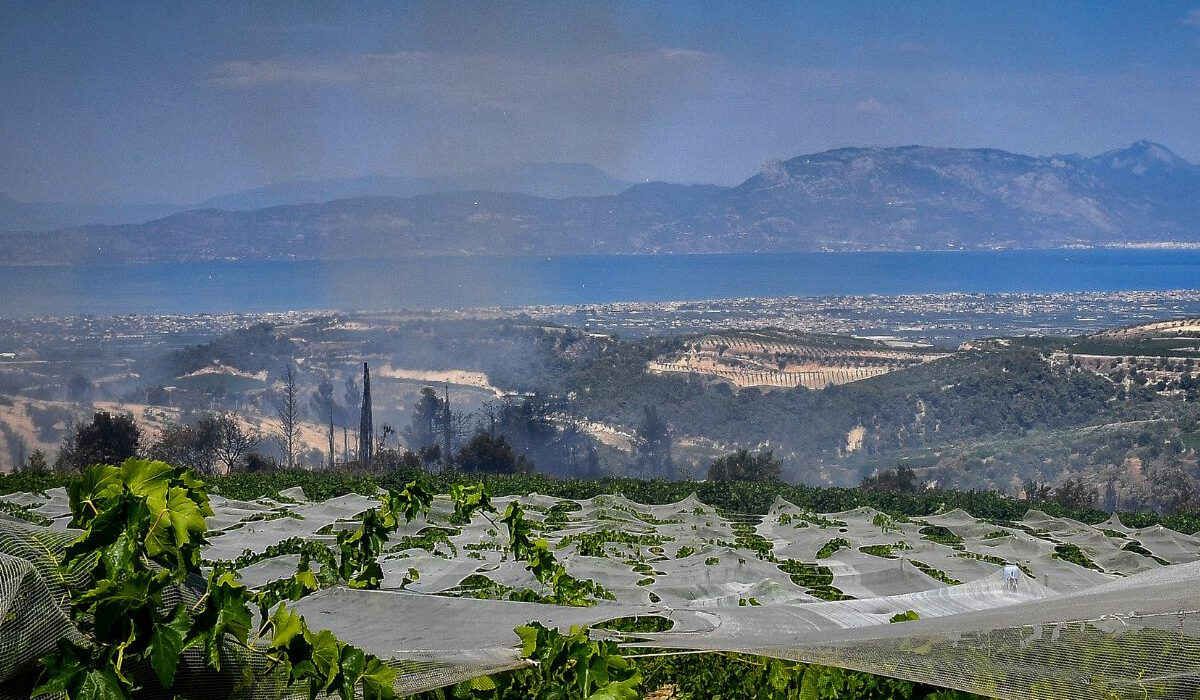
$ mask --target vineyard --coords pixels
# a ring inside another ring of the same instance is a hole
[[[855,338],[811,337],[809,342],[766,334],[706,335],[681,349],[647,363],[647,370],[656,373],[681,373],[714,377],[738,387],[806,388],[816,390],[871,378],[944,356],[893,347],[883,342]]]
[[[119,467],[97,467],[62,487],[54,475],[6,477],[0,485],[0,565],[3,569],[0,696],[65,693],[72,698],[178,697],[253,698],[316,694],[380,698],[417,693],[446,698],[965,697],[964,692],[1006,698],[1192,698],[1198,686],[1200,538],[1133,518],[1059,517],[989,494],[894,495],[765,484],[672,484],[634,481],[572,482],[523,477],[465,485],[453,476],[288,473],[218,479],[208,486],[160,462],[133,460]],[[873,501],[838,510],[814,506]]]

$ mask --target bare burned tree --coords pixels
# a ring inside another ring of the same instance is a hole
[[[261,435],[256,431],[244,431],[235,418],[229,415],[222,415],[214,419],[216,441],[215,454],[218,462],[224,465],[224,473],[230,473],[234,471],[242,459],[259,446],[261,442]]]
[[[295,467],[300,448],[300,431],[301,411],[297,372],[293,366],[289,364],[282,378],[283,386],[275,397],[275,412],[280,424],[277,429],[275,438],[284,456],[284,461],[289,469]]]

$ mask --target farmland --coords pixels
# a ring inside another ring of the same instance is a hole
[[[683,350],[652,360],[647,367],[649,372],[668,373],[674,372],[721,379],[739,387],[803,388],[817,390],[883,375],[893,371],[945,356],[945,352],[922,352],[911,349],[912,343],[875,341],[853,338],[808,337],[777,333],[731,333],[701,337],[686,343]]]
[[[233,570],[255,596],[285,590],[286,609],[393,668],[396,691],[426,693],[456,682],[455,697],[490,698],[495,691],[587,684],[542,647],[566,644],[634,669],[594,683],[623,683],[630,698],[663,693],[702,699],[715,687],[730,687],[728,698],[749,697],[768,669],[779,698],[819,686],[839,697],[966,697],[961,690],[1007,697],[1039,697],[1044,683],[1056,683],[1066,669],[1050,652],[1071,650],[1083,600],[1092,612],[1109,610],[1108,584],[1151,590],[1175,569],[1191,571],[1200,552],[1200,539],[1133,517],[1125,519],[1043,505],[1056,516],[994,494],[952,494],[901,497],[868,491],[806,489],[777,484],[695,484],[674,484],[633,481],[558,481],[526,477],[495,479],[465,488],[455,475],[284,472],[214,479],[202,563],[211,570]],[[1175,585],[1166,600],[1147,599],[1137,613],[1118,612],[1126,633],[1114,636],[1105,625],[1086,625],[1096,652],[1074,662],[1091,680],[1054,696],[1088,698],[1136,684],[1160,697],[1179,697],[1187,680],[1165,673],[1167,656],[1138,654],[1144,639],[1179,645],[1190,660],[1191,634],[1156,625],[1152,610],[1189,604],[1192,587]],[[0,480],[6,506],[0,524],[5,553],[46,522],[51,531],[76,518],[61,476],[14,475]],[[989,638],[1031,622],[1062,631],[1015,655],[980,659]],[[357,535],[386,523],[369,557],[346,569]],[[1021,577],[1011,586],[1001,574],[1005,561],[1018,564]],[[573,625],[592,626],[591,642],[569,630]],[[271,582],[313,581],[296,590]],[[898,680],[838,669],[876,670]],[[924,656],[908,655],[911,644],[925,644]],[[1199,523],[1178,521],[1172,525],[1190,531]],[[325,567],[341,558],[341,575]]]

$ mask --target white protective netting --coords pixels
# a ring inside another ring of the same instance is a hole
[[[729,515],[692,498],[670,505],[645,506],[614,495],[575,501],[532,495],[519,498],[573,576],[598,580],[616,599],[576,608],[468,597],[539,586],[533,576],[503,551],[507,533],[498,520],[477,516],[466,526],[450,525],[450,500],[439,496],[429,516],[405,525],[392,536],[381,563],[386,573],[383,591],[328,589],[295,604],[313,628],[325,628],[402,668],[398,691],[415,692],[522,665],[513,628],[533,620],[562,628],[637,615],[658,614],[673,621],[670,631],[627,639],[629,643],[658,649],[736,651],[855,669],[1005,698],[1195,698],[1200,681],[1200,539],[1159,527],[1131,530],[1114,518],[1095,527],[1031,510],[1021,522],[988,522],[959,511],[897,523],[868,508],[818,516],[779,499],[764,517]],[[52,521],[47,527],[4,519],[0,532],[0,686],[30,670],[59,637],[77,634],[64,612],[65,582],[48,566],[47,551],[60,551],[73,535],[63,530],[67,499],[58,489],[44,497],[21,493],[4,497]],[[315,504],[293,489],[276,500],[236,501],[214,496],[207,560],[232,559],[249,551],[242,577],[252,587],[294,572],[297,555],[261,556],[269,547],[291,537],[326,542],[376,500],[354,494]],[[216,683],[193,696],[271,698],[278,690],[265,677],[260,683]],[[894,624],[888,620],[911,609],[920,619]],[[420,571],[420,579],[399,590],[410,567]],[[1006,561],[1021,567],[1014,581],[1002,572]],[[500,511],[512,499],[496,498]]]

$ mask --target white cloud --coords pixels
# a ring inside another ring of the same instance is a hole
[[[229,88],[248,88],[281,83],[306,84],[329,84],[345,82],[350,78],[345,73],[329,67],[290,65],[270,60],[239,60],[221,62],[206,82],[211,85]]]
[[[853,106],[853,111],[864,114],[882,114],[885,110],[885,106],[882,101],[873,96],[860,101]]]
[[[1200,8],[1198,8],[1190,11],[1181,21],[1181,23],[1191,26],[1200,26]]]
[[[685,59],[698,60],[712,57],[713,55],[707,52],[691,49],[663,47],[656,52],[664,58],[671,59]]]
[[[273,87],[302,89],[349,88],[367,97],[409,101],[422,99],[444,104],[520,112],[547,100],[589,101],[597,99],[622,102],[634,96],[653,101],[686,95],[710,94],[715,85],[730,82],[729,67],[718,53],[668,47],[646,52],[609,55],[598,60],[550,65],[497,55],[408,52],[351,55],[318,61],[299,59],[225,61],[217,65],[205,82],[208,86],[231,90],[252,90]]]

